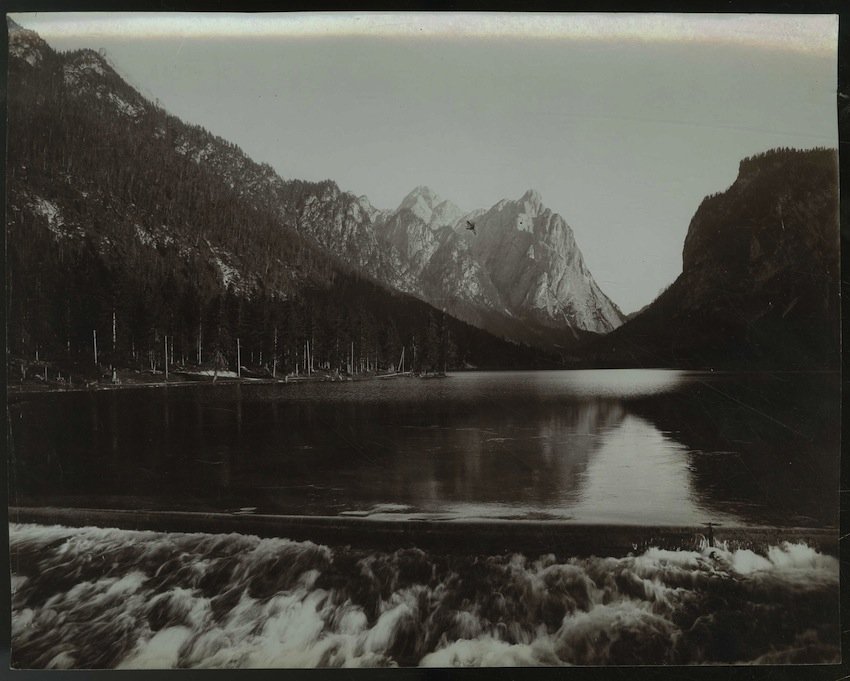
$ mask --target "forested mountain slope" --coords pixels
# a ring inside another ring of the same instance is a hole
[[[830,149],[799,150],[777,149],[741,161],[736,181],[725,191],[705,198],[691,221],[683,249],[683,273],[646,309],[615,331],[589,346],[585,353],[585,363],[607,366],[672,366],[717,368],[836,369],[840,363],[838,180],[837,153]]]
[[[540,352],[495,338],[406,295],[392,291],[331,254],[281,212],[274,192],[297,196],[300,183],[283,183],[271,168],[253,163],[236,147],[166,113],[126,84],[99,53],[88,50],[57,54],[35,34],[10,24],[7,183],[7,302],[9,351],[14,356],[81,362],[91,358],[93,331],[101,338],[101,361],[121,365],[142,364],[163,354],[163,337],[168,337],[174,360],[196,361],[199,346],[203,365],[222,357],[232,367],[235,363],[235,338],[241,338],[243,357],[268,364],[276,345],[280,371],[293,370],[309,340],[317,366],[344,367],[354,347],[355,365],[388,366],[397,363],[403,345],[417,345],[421,366],[526,366],[551,361]]]

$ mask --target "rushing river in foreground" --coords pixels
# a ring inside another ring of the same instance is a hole
[[[493,665],[759,663],[836,661],[839,657],[838,596],[838,560],[797,544],[771,548],[764,557],[747,550],[665,551],[653,548],[637,556],[557,559],[550,555],[532,556],[439,555],[410,548],[377,552],[239,535],[172,534],[91,528],[73,529],[18,524],[11,528],[13,567],[13,664],[25,667],[256,667],[342,665]]]
[[[263,513],[455,521],[482,518],[506,524],[522,519],[637,525],[684,525],[718,521],[721,525],[837,528],[837,476],[839,457],[839,382],[837,376],[708,374],[672,371],[458,373],[445,380],[394,379],[382,381],[269,386],[248,384],[13,396],[10,401],[12,505],[226,512],[238,508]],[[838,561],[801,543],[780,543],[767,549],[641,550],[630,556],[570,557],[545,546],[523,554],[488,555],[471,540],[467,550],[324,545],[235,534],[189,534],[15,524],[10,527],[13,580],[13,664],[23,667],[227,667],[231,666],[601,664],[835,661],[839,656]]]

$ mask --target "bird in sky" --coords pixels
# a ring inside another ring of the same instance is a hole
[[[466,222],[467,226],[466,229],[473,232],[475,234],[477,234],[475,224],[468,220]]]

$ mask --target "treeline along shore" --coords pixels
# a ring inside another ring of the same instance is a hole
[[[103,310],[102,321],[76,333],[77,340],[55,338],[47,344],[12,343],[7,372],[9,386],[40,388],[98,387],[108,385],[177,382],[182,380],[243,379],[292,380],[372,377],[398,373],[434,374],[456,369],[483,368],[533,369],[559,367],[560,360],[547,351],[498,338],[435,310],[410,297],[380,292],[393,300],[394,309],[384,309],[385,319],[362,313],[360,303],[347,304],[342,296],[326,291],[314,293],[332,307],[317,302],[303,307],[293,302],[245,301],[228,293],[223,296],[223,308],[232,307],[233,321],[215,320],[196,324],[193,334],[165,333],[143,324],[138,336],[127,331],[118,312]],[[375,284],[351,282],[348,292],[361,286],[377,294]],[[268,319],[273,308],[280,323]],[[45,328],[57,329],[49,322]],[[257,313],[245,314],[247,308]]]
[[[237,371],[196,366],[175,365],[168,370],[145,370],[108,367],[82,368],[44,361],[32,362],[16,359],[11,362],[12,370],[18,375],[7,383],[8,396],[49,392],[70,392],[137,389],[153,389],[241,384],[258,385],[295,385],[303,383],[364,381],[402,378],[406,379],[446,377],[445,372],[437,370],[414,370],[400,361],[398,365],[358,372],[325,368],[300,372],[282,373],[265,366]]]

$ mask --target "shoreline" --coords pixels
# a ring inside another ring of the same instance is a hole
[[[222,534],[237,533],[331,545],[348,545],[386,550],[414,547],[463,554],[531,553],[567,556],[623,556],[650,548],[697,550],[706,543],[707,527],[678,525],[656,526],[575,523],[557,520],[394,520],[336,516],[241,514],[188,511],[144,511],[59,507],[9,507],[8,523],[112,528],[139,531]],[[719,526],[713,528],[715,541],[726,543],[729,547],[764,551],[770,546],[802,542],[823,553],[838,556],[839,528]]]
[[[294,385],[311,383],[353,383],[392,379],[418,379],[447,378],[453,374],[524,371],[630,371],[637,370],[660,371],[678,371],[718,376],[730,374],[743,375],[840,375],[839,371],[827,369],[797,370],[778,370],[774,369],[742,371],[731,369],[720,370],[665,367],[631,367],[627,368],[593,367],[572,368],[566,367],[557,369],[511,369],[485,368],[452,370],[443,375],[400,373],[362,375],[335,377],[330,375],[310,376],[288,376],[284,378],[260,377],[218,377],[216,381],[202,379],[198,380],[177,377],[168,381],[145,381],[118,383],[98,383],[83,385],[34,384],[24,385],[6,382],[7,398],[36,395],[74,393],[104,392],[118,390],[162,389],[205,386],[211,387],[241,385],[255,386],[264,385]]]
[[[7,396],[24,396],[44,394],[103,392],[117,390],[150,389],[162,389],[206,386],[211,387],[241,385],[293,385],[309,383],[342,383],[365,382],[380,379],[407,378],[419,378],[406,374],[378,374],[376,375],[338,378],[326,376],[312,377],[303,376],[282,378],[220,377],[215,381],[207,380],[176,379],[167,381],[144,381],[113,384],[109,383],[75,386],[48,385],[42,386],[37,385],[25,386],[7,384]]]

